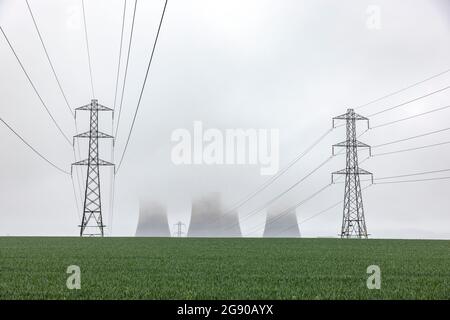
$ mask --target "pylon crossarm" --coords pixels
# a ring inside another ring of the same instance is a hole
[[[334,175],[335,174],[348,174],[349,172],[345,169],[341,169],[341,170],[333,172],[332,174]]]
[[[87,132],[81,133],[77,135],[74,136],[74,138],[90,138],[90,133],[89,131]],[[97,134],[97,137],[100,138],[114,138],[113,136],[99,131]]]
[[[97,103],[96,104],[90,103],[92,104],[89,104],[76,108],[75,111],[89,111],[93,110],[100,111],[112,111],[114,110],[110,108]]]
[[[103,160],[99,159],[98,161],[98,165],[103,166],[114,166],[114,164],[110,162]]]
[[[374,177],[373,173],[363,170],[364,171],[365,171],[364,173],[360,173],[360,175],[370,175],[371,184],[374,184]]]
[[[356,147],[361,148],[369,148],[371,147],[367,144],[359,141],[356,141]]]
[[[369,148],[371,147],[365,143],[364,143],[360,141],[355,141],[355,143],[353,143],[348,141],[344,141],[333,145],[333,147],[357,147],[364,148],[362,147]]]
[[[98,111],[109,111],[113,112],[114,110],[110,108],[100,104],[97,104],[99,108]]]
[[[346,169],[343,169],[338,171],[332,172],[331,177],[332,178],[331,181],[332,185],[334,182],[334,175],[343,175],[347,174],[347,173]]]
[[[347,114],[342,114],[344,115],[340,115],[332,118],[333,128],[335,128],[335,120],[346,120],[347,118]]]
[[[86,158],[85,160],[81,160],[71,164],[73,165],[71,166],[84,165],[82,166],[88,165],[88,161]]]
[[[368,118],[360,115],[354,112],[349,115],[348,111],[347,113],[343,114],[333,118],[333,120],[365,120],[369,120]]]
[[[96,228],[99,226],[95,225],[88,225],[84,226],[84,228]],[[78,227],[81,227],[81,225],[78,225]],[[102,225],[105,226],[107,225]]]
[[[334,175],[372,175],[373,177],[373,174],[364,169],[358,168],[358,170],[347,169],[343,169],[333,172],[332,173],[332,182],[334,181],[333,178]]]
[[[91,110],[91,104],[87,104],[87,105],[82,106],[75,109],[75,111],[80,111]]]
[[[363,120],[367,121],[368,129],[369,127],[369,119],[356,113],[355,113],[353,109],[348,109],[346,113],[333,118],[332,120],[333,128],[335,128],[335,120],[341,120],[350,121],[354,120],[356,121]]]
[[[92,161],[91,160],[90,165],[109,166],[115,166],[113,163],[100,159],[99,158],[98,162]],[[76,165],[80,165],[85,166],[89,165],[88,160],[89,159],[86,159],[79,161],[71,164],[73,165],[71,166]]]
[[[346,147],[346,143],[348,142],[343,142],[336,144],[332,145],[332,154],[333,156],[337,155],[335,153],[335,148],[338,147]]]
[[[338,147],[351,147],[364,148],[368,148],[369,150],[370,156],[371,154],[371,146],[359,141],[355,141],[355,143],[348,141],[345,141],[332,145],[332,154],[333,156],[336,155],[335,152],[335,148]]]

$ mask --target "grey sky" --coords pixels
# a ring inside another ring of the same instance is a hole
[[[281,166],[285,165],[330,127],[332,117],[344,113],[348,107],[354,107],[450,68],[450,6],[446,0],[324,1],[226,0],[169,0],[168,6],[156,53],[127,155],[117,177],[113,235],[134,235],[137,221],[139,197],[167,202],[170,223],[189,220],[190,198],[211,191],[222,191],[225,203],[231,204],[251,192],[268,178],[260,175],[258,166],[174,166],[170,160],[171,132],[179,128],[192,129],[193,121],[201,120],[207,128],[279,128]],[[38,158],[4,127],[0,126],[2,153],[0,171],[0,235],[77,235],[79,223],[70,178],[58,172]],[[449,180],[406,184],[376,185],[364,192],[367,225],[372,237],[450,238]],[[91,96],[80,1],[29,0],[62,84],[72,108],[88,103]],[[0,115],[44,154],[59,165],[69,170],[73,157],[72,150],[52,124],[2,37],[0,41]],[[51,72],[24,1],[0,0],[0,22],[48,106],[69,136],[74,134],[73,122]],[[113,107],[123,0],[85,0],[95,91],[100,103]],[[116,147],[116,158],[121,154],[137,101],[164,0],[140,0],[138,6],[121,122]],[[450,145],[371,159],[361,166],[379,177],[450,168]],[[336,130],[277,182],[242,208],[240,214],[244,215],[284,190],[331,154],[331,145],[344,140],[344,129]],[[373,145],[447,127],[450,109],[368,132],[360,140]],[[344,167],[344,157],[336,157],[320,171],[277,202],[280,207],[288,207],[306,197],[330,181],[330,172]],[[372,126],[450,104],[450,91],[445,91],[371,119]],[[362,115],[369,114],[450,85],[449,73],[441,77],[359,110]],[[341,222],[341,206],[302,225],[301,230],[303,236],[337,236]],[[337,184],[297,210],[300,221],[342,199],[343,184]],[[428,137],[377,149],[382,152],[450,140],[450,131]],[[377,5],[381,10],[381,30],[366,28],[368,5]],[[106,224],[109,224],[109,195],[110,169],[102,171]],[[266,219],[264,211],[242,224],[244,234]],[[133,2],[128,0],[124,51],[128,40]],[[109,133],[111,129],[110,114],[101,118],[103,130]],[[88,118],[80,113],[78,119],[80,130],[86,130]],[[101,151],[103,159],[110,160],[109,145],[106,141]],[[86,157],[86,143],[81,144],[82,157]]]

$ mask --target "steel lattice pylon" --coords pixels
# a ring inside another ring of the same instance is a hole
[[[333,155],[335,155],[334,151],[335,147],[346,147],[346,168],[332,173],[332,182],[334,182],[334,174],[345,175],[345,188],[342,227],[340,236],[343,238],[367,238],[368,236],[365,220],[360,179],[360,175],[371,175],[373,183],[373,177],[372,173],[360,168],[358,162],[358,148],[369,148],[370,153],[370,146],[357,140],[357,132],[356,121],[362,120],[366,120],[369,126],[369,119],[360,115],[355,113],[353,109],[348,109],[346,113],[337,117],[333,118],[333,129],[335,126],[335,120],[346,120],[346,141],[333,145]]]
[[[105,225],[103,225],[100,183],[100,166],[113,166],[115,164],[99,159],[99,138],[109,138],[113,139],[113,136],[103,133],[98,130],[99,115],[99,111],[109,111],[113,112],[113,110],[102,105],[98,104],[97,100],[93,99],[90,104],[75,109],[75,111],[90,111],[90,131],[76,135],[74,138],[89,138],[89,147],[88,158],[74,163],[71,165],[87,166],[87,173],[86,180],[84,204],[82,220],[80,226],[80,236],[104,236],[104,229]]]
[[[185,234],[182,230],[183,227],[185,227],[185,224],[180,221],[173,225],[177,227],[177,230],[172,234],[177,237],[182,237],[183,234]]]

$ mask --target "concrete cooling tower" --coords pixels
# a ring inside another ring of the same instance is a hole
[[[167,212],[165,207],[157,203],[141,201],[140,204],[138,226],[137,224],[136,235],[138,237],[170,237],[170,231],[167,216]]]
[[[264,237],[272,238],[277,237],[283,238],[300,237],[300,232],[297,221],[296,213],[295,209],[287,212],[278,209],[270,208],[268,211],[267,215],[265,228],[263,236]]]
[[[191,215],[191,219],[188,231],[188,237],[240,237],[241,235],[238,216],[236,212],[223,214],[220,197],[220,193],[211,193],[201,198],[193,200]]]
[[[242,235],[240,228],[240,225],[238,213],[236,211],[232,211],[228,213],[224,213],[221,220],[221,237],[241,237]]]

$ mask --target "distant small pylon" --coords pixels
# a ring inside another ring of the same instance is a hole
[[[185,224],[180,221],[173,225],[177,227],[177,229],[173,234],[174,237],[181,237],[186,233],[182,231],[183,227],[185,227]]]

